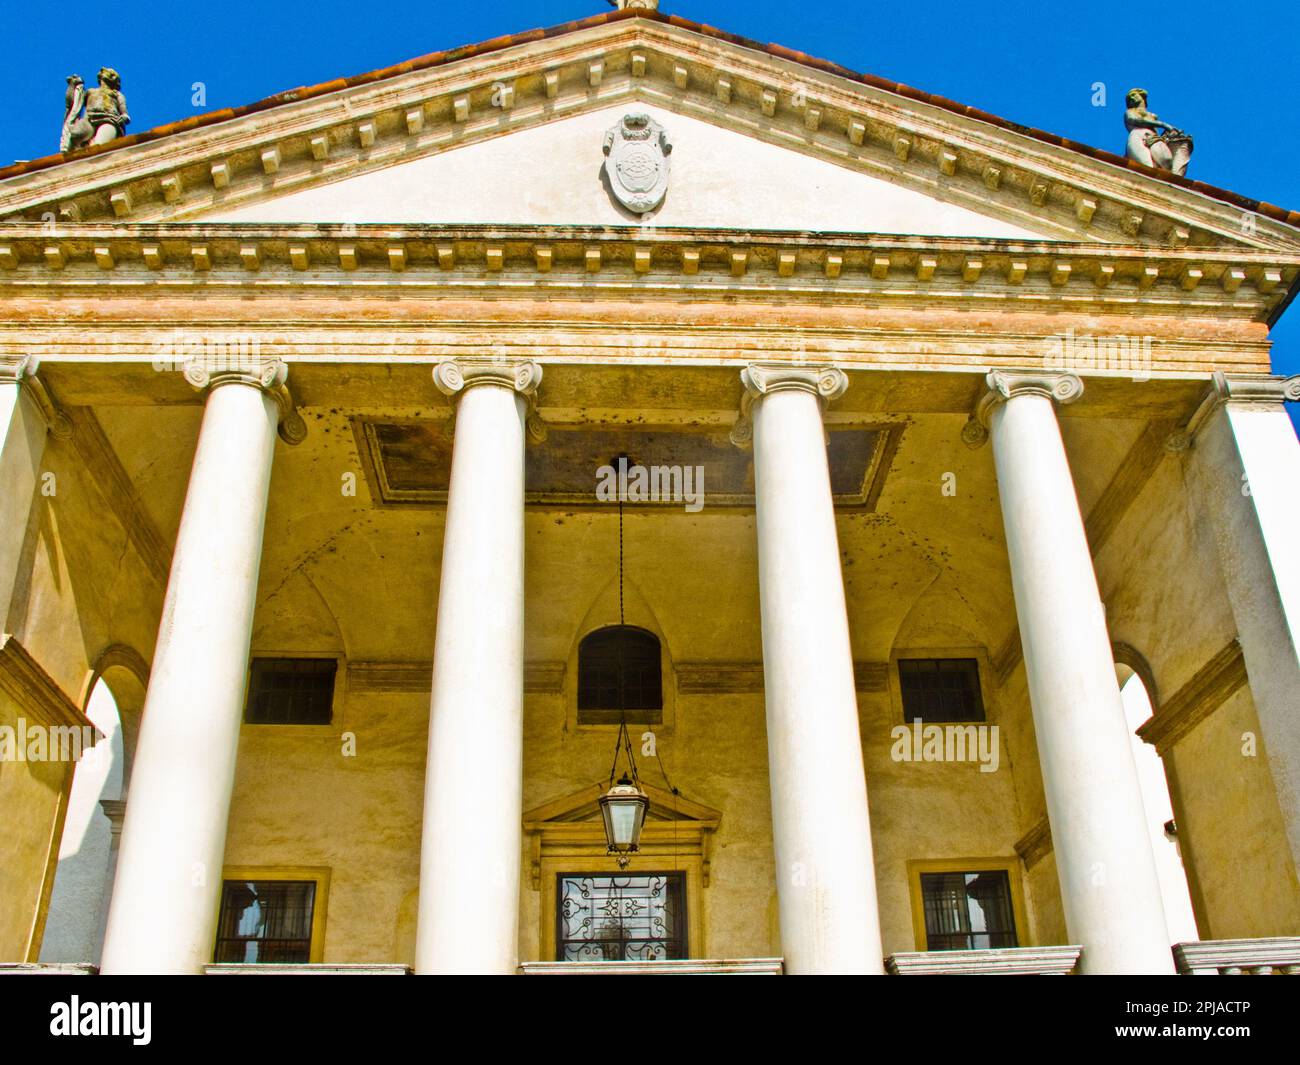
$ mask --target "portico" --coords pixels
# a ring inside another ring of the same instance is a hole
[[[144,711],[120,699],[130,772],[101,970],[202,972],[215,962],[495,974],[610,963],[790,973],[976,971],[1171,973],[1177,965],[1293,966],[1275,940],[1300,933],[1300,755],[1289,723],[1300,680],[1295,436],[1283,405],[1300,384],[1270,373],[1268,331],[1300,276],[1300,229],[1271,209],[1207,191],[680,23],[629,10],[539,38],[421,62],[382,77],[1,178],[0,265],[0,356],[10,367],[0,469],[20,504],[0,543],[11,630],[45,675],[12,689],[84,693],[110,660],[138,662]],[[1151,706],[1140,733],[1165,761],[1177,847],[1203,945],[1174,954],[1153,841],[1120,688],[1136,674]],[[620,715],[625,715],[652,800],[643,849],[623,871],[605,851],[596,807]],[[698,503],[602,498],[600,470],[621,454],[646,467],[700,470]],[[892,730],[920,722],[975,730],[997,759],[894,758]],[[616,191],[593,177],[645,132],[660,203],[645,208],[629,164]],[[0,945],[0,960],[36,960],[31,931]],[[534,179],[526,194],[498,179],[523,167]],[[57,837],[57,800],[31,821]],[[34,856],[34,898],[53,874]]]

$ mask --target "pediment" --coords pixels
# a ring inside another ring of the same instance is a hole
[[[287,95],[266,106],[45,166],[0,177],[0,214],[35,222],[52,211],[63,222],[159,222],[204,221],[603,224],[627,223],[601,186],[599,140],[612,117],[634,106],[659,116],[679,137],[669,198],[650,223],[740,229],[820,229],[1169,246],[1293,249],[1300,245],[1297,229],[1222,199],[1034,137],[956,109],[937,106],[819,64],[657,17],[617,17],[464,50],[334,90]]]

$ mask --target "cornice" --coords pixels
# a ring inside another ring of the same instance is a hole
[[[45,726],[93,727],[92,723],[52,678],[12,634],[0,634],[0,689],[16,703],[21,711]]]
[[[1253,250],[1148,249],[1141,246],[1025,240],[737,230],[687,227],[480,225],[73,225],[54,227],[20,224],[0,227],[0,298],[45,290],[84,298],[87,289],[101,299],[122,294],[238,291],[239,295],[274,296],[280,290],[319,292],[337,288],[350,296],[413,291],[459,299],[475,296],[596,300],[682,295],[693,300],[782,299],[826,304],[877,301],[882,305],[1008,309],[1179,313],[1268,321],[1300,276],[1300,254]]]
[[[1234,639],[1209,661],[1153,714],[1136,732],[1139,737],[1156,748],[1162,757],[1248,681],[1241,646]]]
[[[653,104],[995,215],[1074,238],[1094,234],[1151,245],[1184,246],[1298,247],[1292,228],[1261,214],[988,121],[800,61],[663,20],[634,18],[613,20],[498,49],[478,51],[452,61],[266,109],[11,177],[0,183],[0,213],[30,220],[177,219],[362,173],[588,111],[634,101]]]

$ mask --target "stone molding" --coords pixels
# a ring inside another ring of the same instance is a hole
[[[1188,681],[1171,696],[1136,732],[1139,737],[1155,747],[1161,756],[1166,755],[1178,742],[1211,714],[1248,681],[1242,649],[1235,638],[1211,659]]]
[[[757,693],[764,692],[764,668],[762,662],[734,661],[716,661],[712,662],[682,662],[674,665],[678,695]],[[862,694],[887,691],[889,662],[854,661],[855,689]]]
[[[510,389],[524,397],[527,403],[526,431],[529,441],[541,444],[546,438],[546,428],[537,411],[538,392],[543,378],[543,370],[540,364],[531,360],[509,360],[497,358],[475,358],[466,357],[440,361],[433,370],[433,379],[436,387],[445,395],[453,399],[471,387],[487,385]]]
[[[956,975],[979,974],[1026,975],[1068,975],[1076,969],[1083,947],[1075,945],[1045,946],[980,950],[965,950],[894,953],[885,958],[888,975]]]
[[[1073,403],[1083,395],[1084,387],[1081,377],[1071,372],[1053,372],[1041,370],[993,370],[986,376],[985,386],[972,414],[962,431],[962,438],[969,448],[978,448],[988,440],[991,415],[997,407],[1013,398],[1023,395],[1043,396],[1061,404]]]
[[[1149,249],[1091,242],[1065,245],[1051,241],[779,232],[739,232],[711,227],[664,227],[650,236],[642,227],[474,224],[407,225],[271,224],[234,223],[104,226],[0,225],[0,290],[52,290],[60,295],[93,291],[98,300],[123,288],[130,295],[165,284],[168,295],[192,289],[264,293],[268,279],[354,291],[363,278],[368,291],[417,289],[459,300],[477,292],[550,299],[623,300],[629,293],[684,294],[700,300],[776,298],[858,306],[866,298],[883,306],[966,307],[1111,311],[1131,316],[1135,302],[1158,304],[1163,314],[1177,311],[1265,321],[1274,315],[1300,272],[1300,256],[1265,250]],[[1228,292],[1219,281],[1239,274],[1246,280]],[[1191,273],[1203,278],[1193,289],[1182,282]]]
[[[99,974],[98,966],[88,963],[0,963],[0,975],[48,975],[57,976],[80,975],[91,976]]]
[[[432,680],[432,661],[351,661],[347,667],[347,683],[349,692],[373,694],[396,694],[413,693],[430,695]],[[561,661],[532,660],[524,663],[524,689],[525,693],[557,695],[563,693],[566,664]]]
[[[104,815],[109,820],[111,839],[116,843],[120,838],[126,810],[126,799],[100,799],[99,805]]]
[[[229,976],[397,976],[412,975],[412,968],[403,964],[389,963],[215,963],[204,966],[204,975]]]
[[[671,959],[656,961],[554,961],[521,963],[518,970],[521,975],[555,976],[588,975],[783,975],[783,958],[759,958],[755,959]]]
[[[88,718],[12,634],[0,634],[0,690],[10,697],[26,713],[44,726],[94,727]],[[95,729],[96,742],[102,735]]]
[[[741,369],[740,378],[745,391],[741,399],[740,412],[730,434],[731,442],[738,447],[747,448],[751,446],[753,433],[752,410],[754,404],[767,395],[784,391],[800,391],[815,395],[824,413],[826,405],[844,394],[849,384],[847,376],[841,369],[830,365],[808,367],[785,363],[759,363],[755,362]]]
[[[205,360],[199,359],[185,363],[183,372],[186,381],[198,391],[209,393],[219,387],[231,385],[240,385],[259,388],[274,399],[278,408],[278,434],[285,443],[293,446],[302,443],[307,434],[307,426],[298,411],[287,385],[288,367],[281,359],[254,360],[248,365],[225,366],[208,364]]]
[[[1053,851],[1053,845],[1050,822],[1045,813],[1014,845],[1014,849],[1021,859],[1027,871]]]
[[[1177,944],[1172,948],[1179,973],[1183,975],[1194,975],[1206,973],[1224,975],[1271,975],[1276,972],[1287,975],[1300,975],[1300,937],[1271,937],[1246,939],[1212,940]]]

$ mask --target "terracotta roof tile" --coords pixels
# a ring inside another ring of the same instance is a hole
[[[679,17],[636,8],[601,14],[547,28],[529,30],[418,57],[393,66],[280,93],[242,107],[225,109],[190,117],[98,146],[23,162],[0,169],[0,180],[47,169],[61,164],[160,139],[186,130],[213,125],[277,106],[375,82],[467,58],[631,18],[640,18],[663,23],[851,80],[968,117],[1104,162],[1134,171],[1300,228],[1300,212],[1263,202],[1208,184],[1146,166],[1119,155],[1017,123],[947,98],[861,72],[779,45],[761,43]]]

